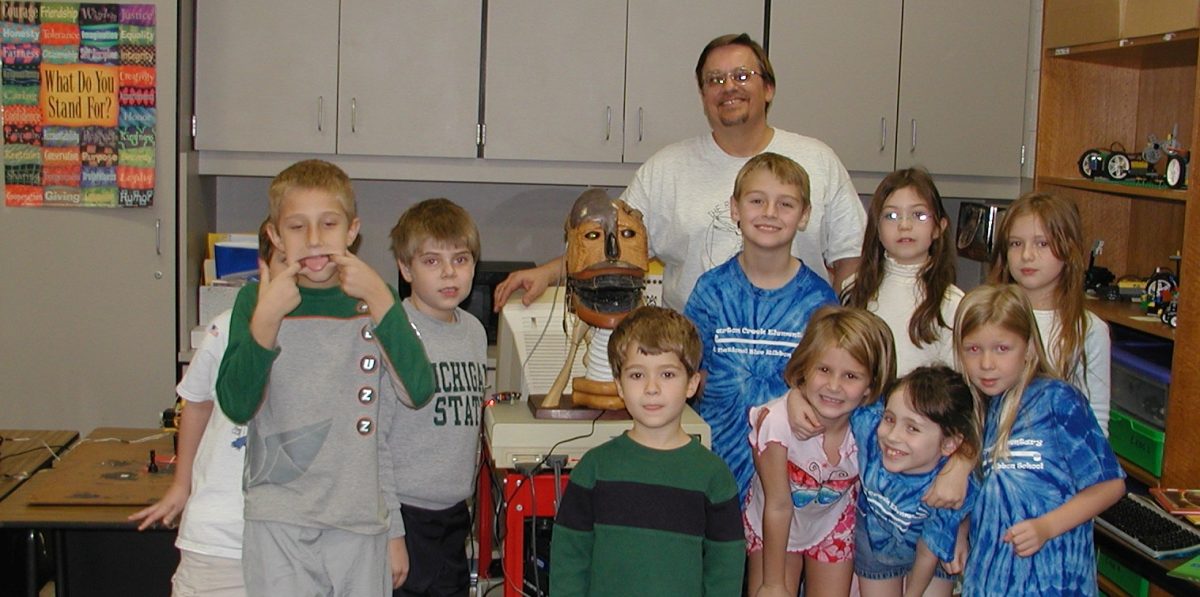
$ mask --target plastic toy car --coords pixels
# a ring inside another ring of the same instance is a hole
[[[1079,171],[1086,178],[1091,179],[1100,176],[1117,181],[1125,180],[1131,177],[1135,179],[1144,179],[1156,177],[1152,164],[1138,155],[1125,152],[1121,149],[1090,149],[1084,152],[1079,161]]]
[[[1116,181],[1133,180],[1155,183],[1178,189],[1186,187],[1187,166],[1190,159],[1190,153],[1182,148],[1177,139],[1175,131],[1165,141],[1161,141],[1154,135],[1150,135],[1145,149],[1139,154],[1126,152],[1120,143],[1114,143],[1107,149],[1095,148],[1084,151],[1077,164],[1080,173],[1084,178],[1092,179],[1098,176]],[[1161,161],[1164,170],[1160,173],[1155,168]]]

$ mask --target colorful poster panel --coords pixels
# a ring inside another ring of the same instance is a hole
[[[33,2],[0,2],[0,37],[3,115],[5,204],[9,206],[149,207],[153,205],[155,178],[156,116],[155,9],[154,5]]]

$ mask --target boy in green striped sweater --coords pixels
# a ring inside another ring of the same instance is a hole
[[[573,470],[558,513],[551,546],[550,571],[551,594],[557,597],[592,596],[737,596],[741,594],[745,552],[736,485],[725,463],[682,430],[681,417],[686,400],[695,395],[702,378],[698,370],[702,347],[694,325],[681,314],[661,307],[641,307],[628,316],[613,332],[607,349],[619,393],[634,421],[633,429],[588,452]]]

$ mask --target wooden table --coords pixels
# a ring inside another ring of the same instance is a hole
[[[0,503],[0,528],[27,530],[26,575],[30,580],[36,577],[35,544],[38,532],[49,532],[56,547],[55,584],[57,596],[93,594],[166,595],[170,593],[170,576],[178,562],[178,553],[173,546],[175,530],[155,529],[140,533],[126,517],[158,499],[171,484],[173,467],[166,462],[174,454],[172,437],[158,429],[99,428],[75,444],[50,468],[34,475]],[[148,473],[149,451],[154,449],[161,462],[158,473]],[[28,595],[36,595],[36,582],[27,582]]]
[[[28,430],[0,429],[0,437],[4,438],[0,446],[0,500],[6,497],[36,472],[45,467],[79,436],[78,432],[63,430]]]

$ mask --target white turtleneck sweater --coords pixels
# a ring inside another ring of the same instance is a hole
[[[891,330],[895,340],[897,377],[902,376],[921,365],[943,364],[953,367],[955,363],[952,342],[952,328],[956,310],[964,294],[958,287],[952,284],[948,287],[942,302],[942,317],[949,327],[941,328],[937,338],[934,342],[918,346],[913,343],[908,330],[910,320],[925,293],[919,282],[918,273],[924,264],[901,265],[887,255],[884,267],[885,273],[875,299],[868,304],[867,309],[885,321]]]

